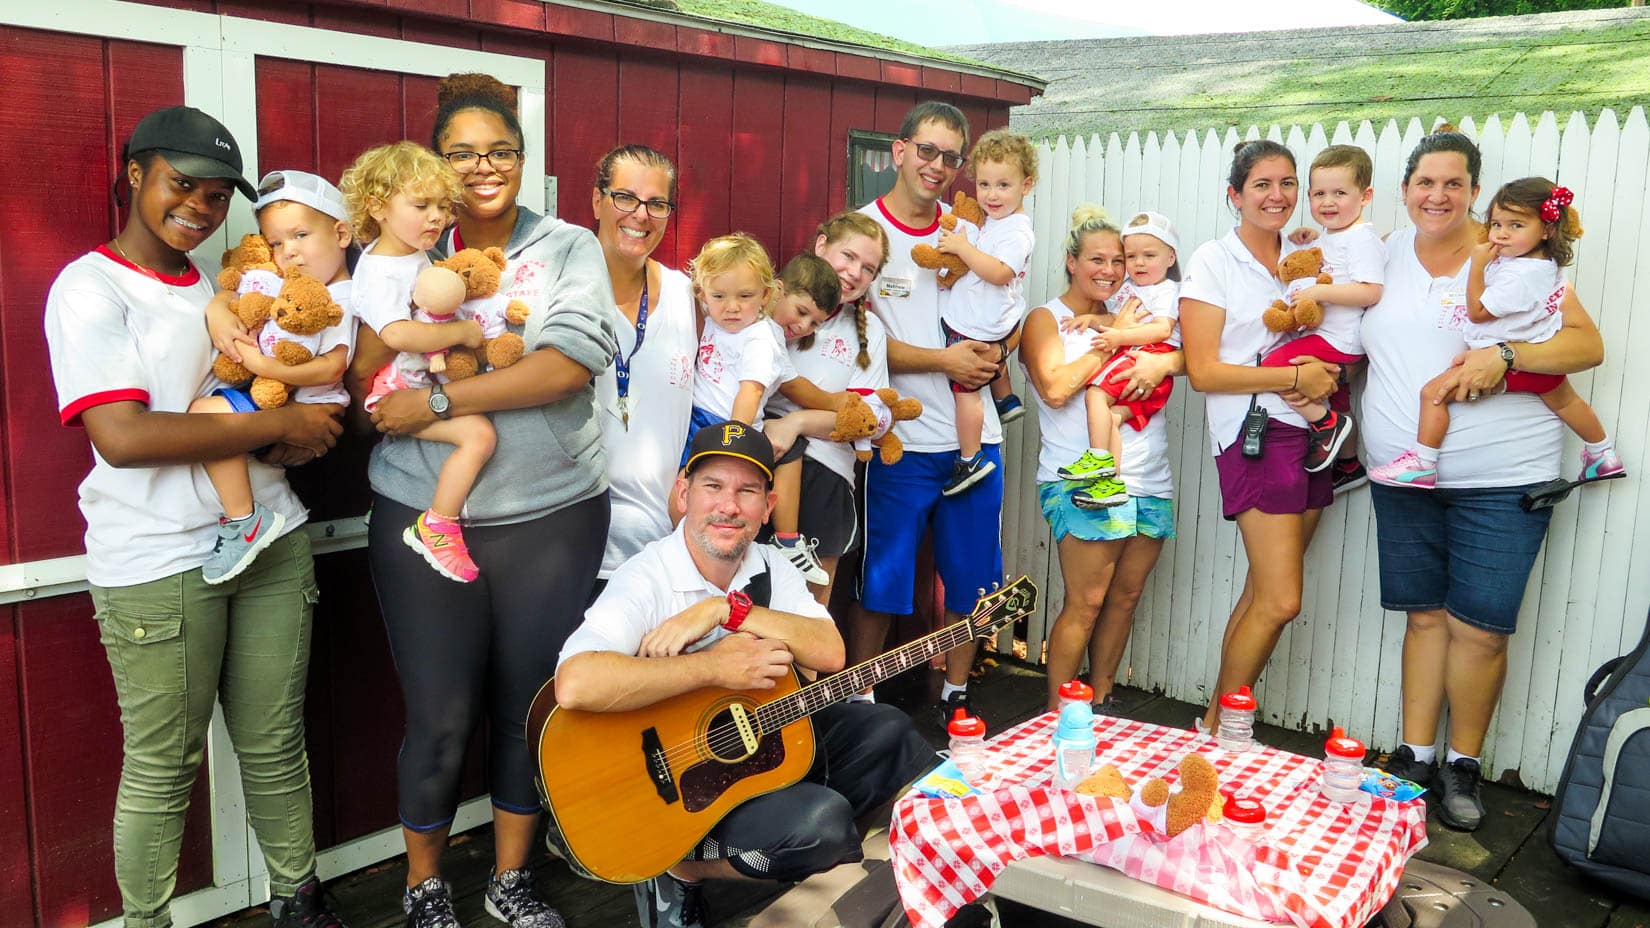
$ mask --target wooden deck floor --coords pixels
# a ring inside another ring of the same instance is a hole
[[[1581,878],[1559,861],[1547,841],[1544,822],[1551,808],[1547,797],[1496,784],[1486,784],[1483,793],[1488,815],[1482,829],[1469,835],[1452,831],[1431,820],[1428,845],[1419,857],[1470,873],[1501,888],[1530,910],[1540,928],[1650,928],[1650,905],[1630,901]],[[638,925],[631,889],[579,879],[563,864],[541,853],[534,864],[540,888],[573,928],[624,928]],[[386,928],[403,924],[399,904],[405,871],[405,858],[399,858],[334,881],[329,888],[341,916],[353,928]],[[971,687],[978,711],[997,732],[1042,710],[1044,677],[1039,670],[1009,662],[992,669]],[[455,838],[444,873],[454,886],[459,914],[464,926],[495,928],[500,924],[483,913],[481,892],[491,864],[491,831],[482,829]],[[707,904],[725,928],[743,925],[750,913],[772,899],[780,888],[761,884],[717,884],[707,888]],[[878,690],[880,698],[911,710],[928,738],[939,746],[945,738],[928,706],[930,683],[913,673]],[[1188,725],[1199,708],[1138,690],[1118,692],[1128,717],[1170,725]],[[1077,922],[1001,901],[1002,922],[1009,928],[1077,928]],[[1321,753],[1322,737],[1261,725],[1256,736],[1267,744],[1311,755]],[[218,922],[220,928],[250,928],[268,924],[261,910],[254,909]]]

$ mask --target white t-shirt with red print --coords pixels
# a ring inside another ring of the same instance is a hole
[[[1006,264],[1015,276],[1005,285],[990,284],[975,273],[966,274],[956,284],[941,308],[942,318],[952,329],[968,337],[984,341],[999,341],[1005,338],[1022,322],[1027,310],[1023,284],[1035,241],[1032,219],[1022,212],[999,219],[987,219],[975,243],[980,250]]]
[[[185,413],[191,403],[219,384],[209,371],[215,354],[203,320],[216,287],[192,265],[183,277],[166,276],[138,267],[102,247],[68,264],[54,282],[47,297],[44,324],[62,423],[77,427],[85,410],[112,402],[137,401],[153,412]],[[157,580],[201,567],[213,549],[221,505],[203,469],[195,465],[113,468],[93,447],[93,467],[79,487],[80,509],[86,521],[87,580],[100,587],[127,586]],[[248,465],[254,499],[285,516],[288,533],[303,524],[308,514],[286,482],[284,471],[249,457]]]
[[[1376,229],[1367,222],[1359,222],[1343,230],[1327,233],[1313,243],[1323,252],[1325,272],[1331,275],[1335,284],[1354,284],[1361,283],[1384,284],[1386,253],[1385,245]],[[1360,332],[1365,308],[1325,303],[1323,322],[1311,333],[1321,336],[1338,350],[1350,355],[1364,354]]]
[[[866,348],[870,362],[868,367],[862,369],[857,362],[860,351],[855,310],[845,305],[816,330],[811,348],[801,349],[792,341],[788,346],[790,360],[797,375],[805,377],[822,390],[836,392],[852,389],[878,389],[889,386],[886,358],[887,338],[882,322],[867,310],[866,329]],[[855,453],[851,444],[810,438],[805,453],[852,484],[854,480]],[[776,395],[769,404],[774,411],[787,413],[800,408],[782,395]]]
[[[1476,349],[1506,342],[1542,343],[1550,339],[1562,328],[1561,304],[1567,289],[1555,261],[1544,258],[1511,258],[1497,257],[1484,270],[1485,288],[1481,296],[1481,305],[1496,318],[1481,324],[1468,321],[1463,330],[1467,347]]]
[[[763,424],[762,411],[780,383],[795,376],[791,371],[782,333],[778,325],[764,317],[736,332],[729,332],[712,320],[707,319],[699,345],[694,375],[693,406],[724,419],[731,419],[736,398],[742,382],[757,382],[763,386],[763,395],[756,411],[754,425],[760,430]]]

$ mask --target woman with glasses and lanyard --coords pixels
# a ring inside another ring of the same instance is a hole
[[[459,172],[465,188],[456,223],[434,249],[442,256],[465,247],[501,247],[507,258],[499,290],[531,307],[522,333],[527,353],[517,364],[448,385],[391,393],[375,409],[372,422],[387,437],[374,449],[368,470],[375,500],[367,550],[406,706],[406,725],[398,762],[398,806],[410,865],[403,903],[411,928],[458,928],[449,888],[440,876],[440,861],[458,803],[466,748],[483,716],[489,723],[487,776],[493,809],[495,864],[484,902],[489,913],[515,928],[557,928],[563,921],[536,893],[526,866],[538,818],[534,763],[524,739],[525,714],[537,689],[553,674],[560,649],[592,596],[610,513],[592,378],[610,365],[615,347],[611,294],[600,249],[588,231],[517,206],[524,152],[513,91],[492,77],[452,75],[441,82],[431,146]],[[489,413],[498,434],[498,447],[469,497],[463,516],[471,555],[484,572],[474,583],[457,584],[430,570],[398,535],[429,497],[447,448],[405,438],[439,417]],[[358,348],[352,390],[382,361],[375,346]]]
[[[651,258],[666,232],[676,196],[676,168],[666,156],[644,145],[621,145],[598,161],[591,202],[598,240],[612,286],[610,313],[619,345],[612,365],[597,377],[596,386],[604,439],[612,512],[600,574],[602,581],[649,543],[669,535],[672,527],[668,501],[686,440],[692,408],[693,375],[698,336],[697,316],[688,276]]]

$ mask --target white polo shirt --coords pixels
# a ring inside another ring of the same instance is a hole
[[[1314,243],[1324,254],[1325,271],[1331,275],[1335,284],[1369,283],[1384,284],[1386,249],[1380,235],[1370,223],[1361,221],[1339,232],[1327,232]],[[1314,332],[1342,352],[1352,355],[1364,354],[1360,332],[1363,314],[1366,308],[1325,303],[1324,320]]]
[[[1194,253],[1181,282],[1181,298],[1198,300],[1226,310],[1218,355],[1220,362],[1235,365],[1257,366],[1259,358],[1280,344],[1286,338],[1268,330],[1261,320],[1262,313],[1285,294],[1284,285],[1250,253],[1233,229],[1220,239],[1204,243]],[[1206,414],[1212,447],[1216,456],[1236,441],[1252,397],[1248,393],[1206,393]],[[1260,393],[1257,404],[1268,410],[1272,421],[1305,429],[1306,420],[1276,393]],[[1297,249],[1284,239],[1280,257]]]
[[[636,351],[636,326],[614,306],[613,317],[620,355],[630,360],[629,419],[628,427],[619,409],[615,368],[609,365],[594,379],[611,497],[611,519],[599,578],[608,578],[619,565],[671,531],[668,503],[686,441],[691,412],[697,332],[690,282],[685,273],[661,267],[659,292],[650,294],[649,313],[641,350]]]
[[[708,318],[699,344],[693,388],[693,406],[724,419],[730,419],[741,384],[748,381],[763,384],[763,394],[755,415],[754,425],[760,430],[763,425],[762,411],[780,383],[792,377],[782,331],[769,319],[763,317],[736,332],[729,332]]]
[[[936,245],[941,228],[938,220],[944,204],[937,204],[934,221],[924,229],[906,226],[888,212],[880,198],[859,209],[882,225],[890,241],[889,257],[870,291],[871,307],[884,324],[888,338],[919,348],[940,349],[946,348],[940,322],[942,301],[949,298],[950,291],[940,291],[935,271],[917,267],[909,253],[916,244]],[[903,396],[915,397],[924,404],[924,412],[918,419],[900,424],[899,431],[907,451],[926,453],[957,451],[958,445],[954,398],[945,375],[937,372],[911,373],[890,373],[890,384]],[[983,444],[1001,444],[1002,434],[994,404],[984,403]]]
[[[162,275],[140,268],[102,247],[65,266],[48,293],[44,322],[61,421],[76,427],[84,410],[111,402],[136,401],[155,412],[185,413],[190,403],[217,385],[210,373],[214,352],[204,323],[204,311],[216,288],[193,264],[181,278]],[[86,522],[87,579],[98,587],[118,587],[144,583],[201,567],[213,549],[221,505],[202,467],[189,465],[115,468],[93,448],[93,467],[79,487],[80,507]],[[308,514],[287,484],[284,471],[249,457],[248,465],[254,499],[285,516],[288,533],[303,524]]]
[[[816,330],[813,345],[808,349],[799,349],[795,340],[787,345],[790,361],[798,376],[805,377],[822,390],[836,392],[851,389],[878,389],[888,387],[886,356],[886,333],[881,321],[867,310],[866,329],[866,348],[870,362],[868,368],[860,368],[857,362],[859,351],[856,317],[853,307],[843,306]],[[804,454],[827,467],[852,485],[854,481],[855,454],[852,444],[810,438]],[[769,405],[771,409],[782,414],[797,410],[798,406],[780,394],[773,397]]]
[[[1462,332],[1469,348],[1489,347],[1503,341],[1538,343],[1551,339],[1562,327],[1561,304],[1567,288],[1556,264],[1548,259],[1497,257],[1484,270],[1485,288],[1481,297],[1481,305],[1496,318],[1484,323],[1468,322]]]
[[[637,654],[644,636],[670,618],[706,598],[725,598],[728,592],[703,577],[688,552],[683,522],[671,534],[648,545],[613,572],[604,591],[586,611],[583,623],[568,637],[559,656],[558,666],[575,654],[594,651],[610,651],[632,656]],[[763,554],[769,546],[750,544],[729,588],[742,590],[754,576],[766,569],[771,581],[770,609],[831,622],[827,609],[814,600],[800,571],[779,556],[768,560]],[[689,654],[709,647],[730,633],[718,626],[683,650]]]
[[[1160,412],[1149,419],[1145,428],[1138,431],[1129,426],[1122,429],[1121,477],[1126,483],[1131,496],[1173,498],[1173,481],[1170,467],[1166,413]],[[1041,395],[1034,390],[1041,436],[1036,477],[1039,483],[1058,480],[1058,469],[1078,459],[1089,446],[1086,404],[1079,393],[1058,410],[1045,403]],[[1085,331],[1059,332],[1064,349],[1063,363],[1072,363],[1090,351],[1092,333]],[[1057,298],[1031,312],[1045,311],[1052,314],[1056,327],[1075,314],[1061,299]]]
[[[984,341],[998,341],[1007,337],[1022,321],[1026,312],[1023,284],[1035,240],[1031,217],[1024,213],[1018,213],[999,219],[987,219],[974,244],[982,251],[1006,264],[1015,276],[1005,285],[989,284],[976,273],[965,274],[953,287],[948,299],[942,302],[942,319],[954,330],[968,337]]]
[[[1465,350],[1467,260],[1454,274],[1433,278],[1414,253],[1414,228],[1394,231],[1386,241],[1389,255],[1382,299],[1363,315],[1362,338],[1370,360],[1359,423],[1369,461],[1388,462],[1416,443],[1421,388],[1449,367],[1455,355]],[[1535,394],[1508,393],[1450,405],[1451,423],[1438,461],[1440,488],[1514,487],[1544,482],[1557,477],[1564,430],[1561,422]]]

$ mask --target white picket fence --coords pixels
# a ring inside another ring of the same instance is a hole
[[[1556,508],[1544,551],[1535,566],[1511,646],[1505,691],[1487,747],[1486,770],[1498,777],[1511,770],[1525,786],[1553,792],[1582,709],[1581,688],[1596,666],[1636,643],[1650,605],[1650,493],[1639,489],[1650,467],[1646,444],[1650,393],[1650,274],[1650,219],[1646,204],[1650,135],[1643,108],[1634,107],[1624,122],[1605,109],[1592,126],[1577,112],[1561,128],[1554,113],[1458,123],[1484,150],[1481,211],[1502,181],[1539,173],[1572,188],[1586,231],[1569,274],[1607,343],[1605,365],[1571,379],[1602,417],[1629,469],[1629,478],[1587,488]],[[1373,746],[1393,747],[1400,736],[1400,661],[1404,616],[1380,608],[1374,521],[1367,489],[1341,496],[1326,514],[1308,556],[1303,613],[1283,635],[1258,691],[1266,721],[1310,730],[1338,724]],[[1192,703],[1205,703],[1217,672],[1222,631],[1243,583],[1247,563],[1234,526],[1221,518],[1218,487],[1206,436],[1202,397],[1181,382],[1167,410],[1176,480],[1177,537],[1166,546],[1139,609],[1121,679]],[[1235,222],[1224,197],[1225,175],[1236,141],[1262,135],[1255,127],[1242,136],[1236,131],[1059,140],[1040,146],[1040,178],[1031,205],[1039,239],[1027,294],[1033,307],[1064,292],[1063,241],[1068,217],[1078,203],[1097,202],[1121,219],[1146,207],[1169,214],[1181,231],[1183,261],[1199,244],[1222,235]],[[1039,432],[1033,415],[1011,431],[1004,453],[1010,478],[1002,534],[1009,575],[1027,572],[1042,583],[1044,613],[1033,620],[1027,642],[1034,661],[1064,597],[1056,557],[1037,504],[1034,477]],[[1304,192],[1306,166],[1327,144],[1356,143],[1374,156],[1375,196],[1370,218],[1384,232],[1409,221],[1398,197],[1403,160],[1425,132],[1417,119],[1406,125],[1269,128],[1265,136],[1286,143],[1300,160],[1303,189],[1297,223],[1310,224]],[[1564,471],[1577,466],[1579,442],[1567,436]],[[1021,396],[1030,389],[1016,370]]]

